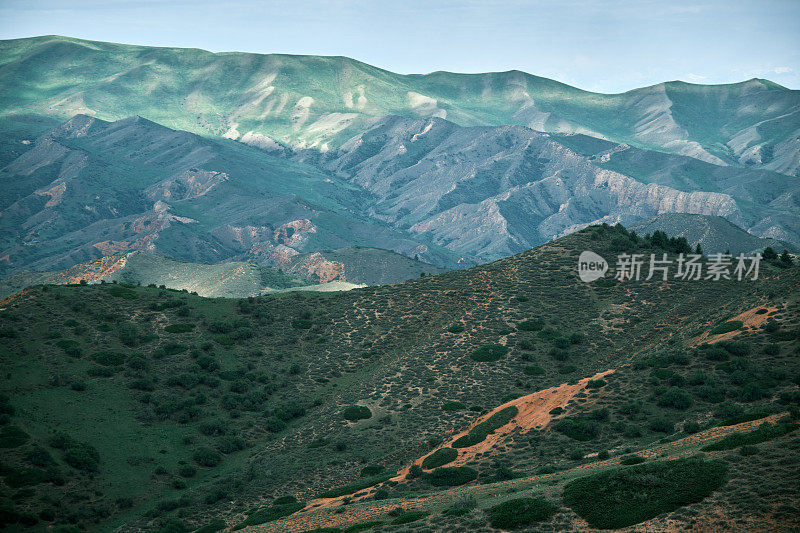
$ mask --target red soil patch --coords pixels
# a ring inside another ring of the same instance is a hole
[[[701,344],[705,342],[712,344],[720,341],[729,339],[739,334],[749,327],[759,327],[766,322],[769,314],[778,309],[774,307],[764,306],[757,306],[729,320],[731,321],[742,321],[744,325],[740,329],[726,333],[711,336],[710,331],[704,333],[695,339],[692,344],[697,345]],[[766,309],[767,313],[755,314],[759,309]]]

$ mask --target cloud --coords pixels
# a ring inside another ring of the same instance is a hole
[[[779,74],[784,74],[793,72],[792,68],[783,66],[782,67],[778,67],[774,69],[774,73]]]

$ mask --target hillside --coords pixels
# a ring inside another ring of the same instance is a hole
[[[763,251],[767,246],[779,251],[786,249],[794,253],[798,251],[797,247],[791,244],[773,239],[764,239],[756,237],[721,217],[675,213],[665,213],[654,218],[632,225],[631,229],[642,235],[651,234],[656,231],[662,231],[673,237],[684,237],[693,248],[699,244],[706,254],[729,252],[734,255],[741,253],[748,254],[757,251]]]
[[[374,285],[395,283],[426,274],[442,273],[444,269],[385,250],[374,248],[353,247],[338,250],[298,254],[280,261],[272,268],[250,262],[196,263],[183,262],[150,253],[136,252],[109,256],[76,265],[64,271],[23,271],[0,280],[0,299],[36,284],[75,284],[84,280],[88,283],[117,282],[139,285],[155,285],[178,290],[186,290],[204,297],[228,297],[238,298],[261,295],[266,292],[300,287],[310,291],[310,284],[337,282],[345,282],[354,285]]]
[[[362,214],[370,199],[367,192],[310,166],[289,161],[233,141],[209,139],[170,129],[136,116],[110,124],[81,114],[27,142],[26,150],[0,170],[0,180],[7,185],[0,193],[0,272],[12,273],[24,269],[45,270],[64,269],[88,260],[135,251],[147,251],[189,262],[217,262],[229,259],[248,260],[270,265],[301,252],[358,245],[382,246],[440,264],[455,265],[457,255],[405,234]]]
[[[396,284],[332,294],[298,292],[239,300],[207,299],[181,292],[122,284],[35,287],[0,304],[2,421],[3,469],[3,520],[43,530],[50,524],[128,531],[146,529],[215,531],[226,526],[257,526],[260,530],[301,531],[330,526],[399,531],[406,522],[430,529],[484,531],[506,529],[508,515],[552,529],[610,526],[579,502],[604,498],[611,478],[619,492],[608,494],[615,527],[639,523],[657,529],[728,523],[730,529],[797,528],[795,480],[784,475],[800,463],[796,425],[784,424],[786,411],[797,412],[800,270],[763,263],[758,281],[664,280],[614,282],[615,265],[602,281],[582,283],[576,274],[579,253],[590,249],[609,259],[621,252],[672,254],[682,246],[679,241],[655,242],[637,238],[620,227],[595,226],[523,253],[488,264]],[[673,484],[682,483],[682,499],[671,498]],[[638,476],[661,481],[642,487]]]
[[[668,211],[723,216],[757,235],[800,243],[800,230],[795,205],[800,185],[781,175],[765,171],[746,172],[673,155],[658,177],[645,174],[647,157],[613,171],[606,167],[631,150],[616,144],[598,151],[585,136],[550,136],[517,126],[463,128],[441,119],[383,118],[336,150],[323,154],[307,150],[276,154],[224,139],[216,140],[170,129],[136,116],[112,123],[80,115],[31,139],[20,138],[24,129],[41,130],[44,123],[10,119],[3,123],[9,134],[0,138],[11,161],[0,169],[0,180],[9,185],[0,194],[0,271],[7,275],[24,270],[61,270],[86,261],[144,250],[185,262],[249,261],[296,272],[305,279],[341,280],[340,260],[324,259],[322,251],[357,246],[388,248],[411,259],[446,268],[476,264],[513,254],[589,225],[604,222],[632,224]],[[372,257],[374,265],[351,266],[357,282],[399,282],[408,276],[389,274],[382,281],[354,273],[386,271],[388,263],[403,262],[399,257]]]
[[[800,126],[800,93],[760,78],[734,84],[709,86],[669,82],[612,95],[587,92],[558,82],[517,71],[477,74],[439,72],[423,75],[398,75],[348,58],[238,53],[213,53],[196,49],[160,48],[88,41],[67,37],[45,36],[0,42],[0,83],[5,89],[0,99],[0,115],[27,113],[67,119],[80,112],[111,121],[139,115],[172,128],[236,139],[270,148],[279,143],[296,148],[334,149],[370,124],[374,118],[395,115],[407,117],[441,117],[463,126],[515,124],[546,132],[578,133],[725,165],[748,165],[796,176],[800,163],[800,149],[795,142]]]

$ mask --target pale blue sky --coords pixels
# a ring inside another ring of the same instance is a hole
[[[683,0],[661,1],[648,0],[428,1],[330,1],[277,0],[273,2],[185,0],[0,0],[0,39],[49,34],[58,34],[97,40],[164,46],[196,47],[214,51],[343,55],[400,73],[423,73],[438,70],[477,72],[517,69],[558,80],[586,89],[613,93],[673,79],[705,83],[728,83],[761,76],[792,88],[800,88],[800,0]]]

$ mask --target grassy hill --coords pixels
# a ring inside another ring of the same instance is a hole
[[[137,114],[169,127],[209,135],[239,139],[272,148],[275,141],[295,147],[335,148],[380,116],[437,116],[465,126],[519,124],[541,131],[586,134],[636,146],[695,157],[706,162],[756,166],[796,176],[798,169],[798,152],[794,140],[800,127],[799,94],[767,80],[755,79],[736,84],[709,86],[670,82],[612,95],[591,93],[558,82],[517,71],[479,74],[432,73],[425,75],[399,75],[344,57],[212,53],[196,49],[160,48],[89,41],[69,37],[47,36],[0,42],[0,81],[5,89],[0,99],[0,115],[29,113],[65,119],[82,112],[112,121]]]
[[[613,267],[602,282],[582,283],[575,274],[579,254],[588,248],[609,259],[621,251],[649,254],[669,251],[619,228],[597,226],[495,263],[396,284],[331,294],[296,292],[238,300],[201,298],[185,292],[120,284],[36,287],[0,304],[2,423],[2,519],[15,527],[187,531],[207,524],[206,532],[240,524],[290,531],[381,521],[390,532],[412,522],[434,529],[492,530],[512,515],[565,530],[601,522],[575,501],[601,497],[594,474],[617,478],[618,501],[652,502],[627,506],[625,520],[681,528],[718,517],[748,527],[797,527],[796,486],[780,476],[798,463],[798,440],[793,425],[766,426],[756,436],[747,436],[762,419],[783,423],[781,412],[797,410],[799,270],[763,263],[759,280],[613,282]],[[421,459],[452,441],[457,469],[448,469],[447,450],[425,464]],[[682,481],[692,487],[680,500],[661,489]],[[541,410],[539,395],[561,399],[557,409]],[[664,480],[649,487],[639,487],[637,475]],[[637,451],[651,464],[635,465]]]

